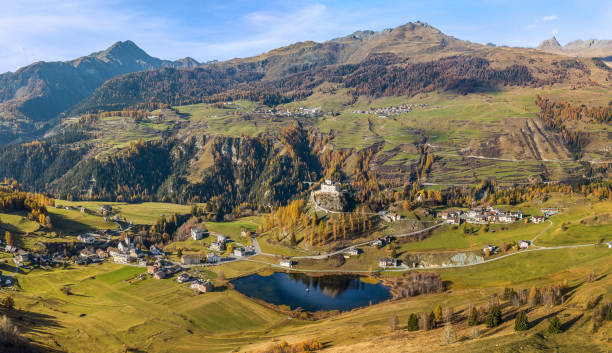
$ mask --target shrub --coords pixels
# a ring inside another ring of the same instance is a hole
[[[492,328],[498,326],[502,321],[502,315],[500,307],[498,305],[494,305],[496,306],[491,307],[486,317],[486,325],[488,328]]]
[[[418,331],[419,329],[419,320],[418,316],[414,313],[411,313],[409,317],[407,327],[408,331]]]
[[[561,332],[561,323],[559,318],[555,316],[549,319],[549,325],[547,331],[552,334],[556,334]]]
[[[22,336],[18,329],[7,316],[2,316],[0,319],[0,351],[8,353],[28,353],[32,352],[32,348],[29,344],[26,338]]]
[[[0,302],[0,306],[1,306],[9,310],[12,310],[14,307],[14,300],[11,295],[7,295],[7,296],[1,299]]]
[[[527,316],[526,311],[522,310],[517,313],[515,320],[515,325],[514,327],[515,331],[524,331],[528,330],[528,325],[529,325]]]

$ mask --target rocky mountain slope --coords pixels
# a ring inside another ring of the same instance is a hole
[[[577,40],[570,42],[563,46],[559,43],[555,37],[549,39],[542,42],[537,48],[538,49],[549,52],[559,54],[563,54],[571,56],[594,58],[600,58],[609,65],[612,65],[612,40],[601,40],[595,39],[581,40]]]
[[[0,142],[9,142],[10,137],[36,130],[40,125],[57,116],[62,112],[88,96],[105,81],[115,76],[138,71],[157,69],[162,67],[183,68],[189,68],[199,65],[194,59],[188,58],[172,61],[158,59],[150,56],[131,41],[116,42],[107,49],[74,60],[63,62],[37,62],[13,72],[4,73],[0,75],[0,131]]]

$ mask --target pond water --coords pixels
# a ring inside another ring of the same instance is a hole
[[[300,273],[293,273],[275,272],[271,275],[263,276],[256,274],[244,277],[231,281],[236,290],[250,297],[256,298],[277,305],[287,305],[292,309],[301,308],[307,311],[332,310],[346,311],[356,308],[378,303],[391,298],[390,288],[385,286],[381,283],[375,284],[362,282],[359,276],[349,275],[328,275],[315,277]]]

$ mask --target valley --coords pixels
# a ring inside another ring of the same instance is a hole
[[[550,42],[538,49],[477,44],[452,37],[421,21],[379,31],[363,31],[322,42],[300,42],[251,57],[201,63],[189,58],[171,61],[154,58],[130,41],[118,42],[105,50],[65,62],[39,62],[0,76],[0,316],[0,332],[13,340],[0,338],[0,348],[16,352],[376,352],[415,351],[424,352],[607,351],[611,329],[612,174],[612,70],[597,53],[574,56]]]

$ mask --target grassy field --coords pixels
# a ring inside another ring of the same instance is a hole
[[[16,322],[24,327],[24,332],[41,344],[61,351],[76,352],[92,351],[121,352],[124,344],[129,348],[150,352],[165,352],[169,350],[185,352],[223,352],[235,349],[246,351],[264,347],[274,338],[294,342],[316,337],[332,350],[348,346],[346,351],[361,351],[351,345],[384,339],[388,333],[388,320],[394,313],[400,317],[400,327],[404,326],[410,312],[431,311],[439,302],[444,306],[454,306],[457,313],[470,302],[485,302],[491,292],[501,292],[502,286],[511,285],[518,289],[567,279],[578,287],[569,301],[575,305],[592,295],[604,292],[611,280],[605,275],[610,273],[609,250],[602,247],[589,249],[544,251],[521,254],[509,259],[465,269],[440,270],[443,279],[451,282],[452,296],[447,293],[422,296],[379,304],[312,322],[292,319],[258,304],[230,289],[221,288],[217,291],[195,296],[187,287],[170,280],[139,279],[135,276],[144,269],[110,264],[49,271],[35,270],[25,275],[18,275],[21,291],[14,293],[18,310],[13,315]],[[230,278],[266,268],[264,264],[239,262],[216,267],[214,271]],[[512,328],[510,322],[498,330],[488,330],[481,326],[481,340],[497,337],[505,342],[518,342],[522,337],[511,338]],[[440,333],[410,333],[420,340],[433,339],[432,350],[440,349]],[[594,269],[603,278],[594,285],[584,283],[585,274]],[[59,290],[64,286],[69,286],[73,295],[66,295]],[[546,313],[530,312],[530,320]],[[393,343],[389,342],[383,346],[388,347]]]
[[[37,230],[41,227],[37,222],[31,221],[27,218],[25,214],[17,213],[0,213],[0,230],[9,231],[13,233],[29,233]],[[1,235],[4,236],[4,234]]]
[[[71,201],[57,200],[55,204],[75,207],[82,206],[92,211],[97,212],[102,205],[111,205],[114,213],[127,220],[136,224],[141,224],[150,225],[154,223],[156,219],[162,215],[169,216],[175,214],[187,214],[191,211],[191,206],[168,203],[154,202],[148,202],[132,204],[121,202],[78,201]],[[100,217],[92,216],[99,219],[103,221]]]
[[[57,231],[63,234],[74,235],[98,229],[114,229],[118,228],[117,224],[113,222],[107,222],[100,216],[83,213],[78,210],[69,210],[51,207],[46,208],[52,220],[53,227]]]

